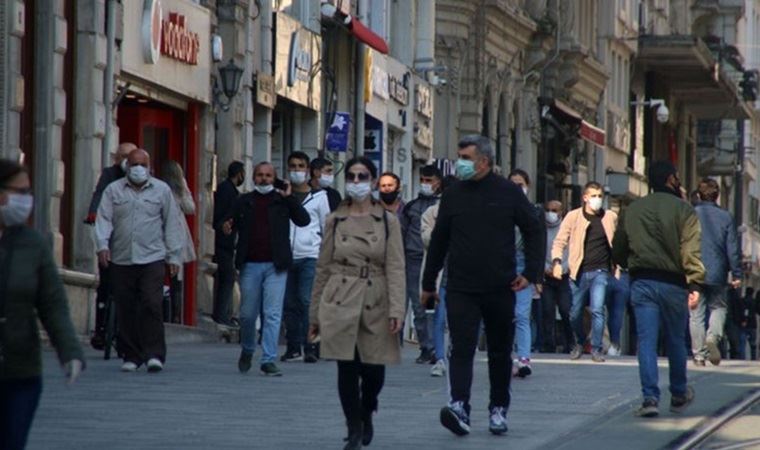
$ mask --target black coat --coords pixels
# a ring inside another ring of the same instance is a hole
[[[434,291],[438,274],[448,253],[448,290],[471,293],[495,292],[509,289],[510,283],[516,278],[516,248],[515,225],[519,228],[524,240],[525,269],[522,275],[532,283],[539,282],[544,263],[545,236],[535,206],[531,204],[518,186],[506,179],[490,173],[480,181],[458,181],[443,193],[437,220],[432,235],[425,266],[422,283],[423,290]]]
[[[325,190],[327,194],[329,206],[331,212],[335,211],[341,202],[342,200],[341,194],[335,189],[331,187],[327,187]]]
[[[230,179],[228,178],[217,185],[217,189],[214,196],[213,226],[217,231],[215,237],[215,248],[220,249],[233,250],[235,245],[235,233],[227,235],[220,231],[223,223],[226,218],[230,216],[235,203],[239,196],[238,190]]]
[[[293,196],[283,197],[277,192],[266,195],[273,195],[274,198],[268,209],[268,215],[271,233],[273,262],[277,271],[287,270],[292,264],[292,251],[290,241],[290,220],[297,226],[304,227],[310,223],[310,217],[308,213],[298,200]],[[240,270],[246,262],[250,236],[252,232],[253,223],[257,218],[254,213],[254,195],[262,195],[257,192],[252,192],[240,196],[234,205],[232,212],[228,217],[233,219],[233,229],[237,231],[238,237],[235,258],[235,265]],[[221,225],[217,232],[221,233]]]
[[[94,192],[93,193],[88,211],[89,214],[94,215],[97,213],[105,188],[111,183],[125,176],[124,172],[119,165],[112,165],[104,169],[98,181]]]

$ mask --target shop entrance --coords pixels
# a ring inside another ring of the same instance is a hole
[[[162,178],[161,167],[168,161],[174,161],[181,165],[198,211],[197,193],[198,169],[198,105],[190,104],[187,111],[182,110],[128,93],[126,97],[119,105],[117,122],[120,130],[120,142],[131,142],[150,153],[153,177]],[[197,263],[185,264],[184,273],[181,323],[188,325],[196,325],[196,287]],[[197,251],[197,216],[185,216]]]

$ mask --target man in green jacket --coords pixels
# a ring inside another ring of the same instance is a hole
[[[636,415],[643,417],[656,417],[659,413],[658,405],[660,394],[658,386],[657,348],[659,329],[663,328],[670,369],[671,412],[681,412],[693,401],[694,393],[692,386],[687,386],[685,333],[688,316],[687,298],[689,304],[699,301],[699,284],[703,282],[705,272],[700,253],[700,224],[692,206],[681,198],[680,183],[676,169],[669,161],[658,161],[650,169],[649,180],[654,192],[630,205],[621,217],[613,241],[613,258],[615,263],[629,270],[631,281],[631,301],[635,312],[638,341],[638,357],[640,378],[644,400]]]

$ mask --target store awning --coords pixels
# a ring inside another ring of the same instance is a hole
[[[578,137],[599,146],[604,147],[606,134],[605,131],[582,119],[582,116],[575,109],[559,100],[555,99],[550,106],[550,110],[555,118],[562,122],[568,123],[577,127]]]
[[[636,65],[646,72],[653,72],[656,76],[656,82],[666,84],[673,95],[699,119],[743,119],[751,116],[751,109],[742,98],[736,81],[732,80],[704,42],[700,38],[690,35],[669,35],[665,36],[640,36]]]
[[[388,54],[389,50],[388,46],[384,39],[375,33],[358,19],[352,15],[348,15],[344,21],[344,23],[350,32],[356,39],[383,54]]]

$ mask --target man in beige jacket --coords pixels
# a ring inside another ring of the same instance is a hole
[[[569,212],[561,223],[560,228],[552,246],[553,277],[560,279],[562,275],[563,251],[568,248],[568,261],[572,299],[570,318],[576,338],[576,342],[571,352],[570,359],[578,359],[582,356],[585,337],[583,330],[583,312],[586,302],[590,303],[592,319],[592,361],[597,362],[604,362],[602,351],[602,340],[605,324],[605,316],[604,311],[607,286],[612,267],[611,253],[612,241],[617,226],[617,214],[602,207],[604,196],[601,184],[589,181],[583,189],[583,206]]]

